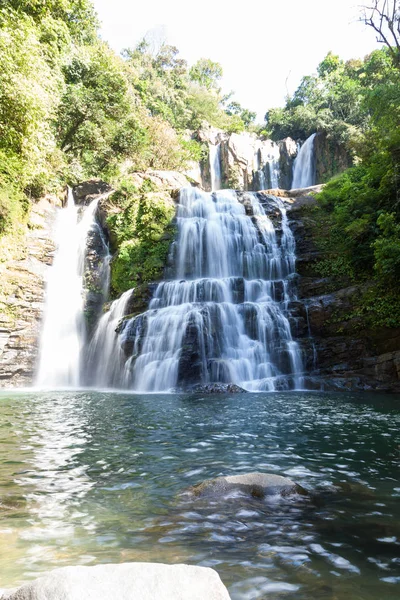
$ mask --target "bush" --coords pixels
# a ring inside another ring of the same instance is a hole
[[[111,264],[111,280],[112,292],[116,296],[133,287],[160,279],[167,260],[169,248],[175,231],[173,220],[175,213],[175,205],[167,192],[152,192],[150,183],[145,183],[139,190],[135,189],[129,181],[124,181],[120,188],[110,199],[115,211],[107,220],[112,246],[115,254]]]

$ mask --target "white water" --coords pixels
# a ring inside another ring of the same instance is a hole
[[[316,134],[314,133],[305,141],[300,150],[299,153],[294,162],[293,169],[293,176],[292,189],[305,188],[315,184],[315,171],[314,148],[314,141]]]
[[[212,191],[220,190],[222,185],[221,166],[221,144],[210,144],[209,147],[210,171],[211,177],[211,187]]]
[[[119,387],[123,376],[123,369],[125,362],[124,354],[121,348],[116,342],[116,330],[122,318],[125,314],[128,301],[132,294],[132,289],[123,294],[120,298],[112,303],[110,310],[103,315],[99,322],[94,335],[89,345],[87,356],[87,368],[89,380],[95,381],[98,387]]]
[[[269,140],[256,152],[254,163],[255,177],[255,189],[260,190],[279,188],[280,166],[280,150],[279,145]]]
[[[160,283],[146,313],[125,322],[120,343],[133,339],[132,356],[126,363],[123,385],[135,390],[145,392],[168,391],[181,384],[186,385],[201,382],[236,383],[249,390],[269,390],[302,387],[302,362],[299,347],[292,338],[287,309],[289,301],[294,298],[289,277],[294,273],[295,255],[294,238],[288,226],[285,207],[279,199],[269,199],[271,212],[281,214],[282,236],[279,242],[272,222],[255,194],[246,193],[246,201],[251,204],[254,220],[246,214],[245,208],[233,191],[225,190],[212,195],[190,188],[181,191],[177,217],[179,233],[177,242],[176,279]]]
[[[279,188],[279,184],[280,166],[279,168],[280,150],[277,144],[271,143],[271,149],[268,156],[268,160],[270,180],[271,189]]]
[[[75,206],[71,190],[69,190],[67,206],[58,213],[55,235],[56,250],[53,265],[49,270],[40,346],[39,363],[36,384],[42,387],[76,387],[80,384],[81,354],[85,341],[85,325],[83,311],[83,279],[85,264],[86,241],[89,230],[93,226],[98,200],[93,201],[85,211],[81,220],[78,219],[78,207]]]

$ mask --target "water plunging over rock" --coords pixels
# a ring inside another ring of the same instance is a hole
[[[57,247],[52,268],[49,273],[40,347],[40,359],[36,383],[40,386],[49,387],[78,387],[81,379],[81,356],[85,341],[86,329],[84,308],[89,306],[85,297],[84,281],[88,251],[88,234],[98,229],[95,217],[98,199],[93,200],[85,210],[79,221],[79,207],[75,205],[72,190],[69,189],[67,207],[59,212],[56,229],[55,240]],[[103,301],[108,279],[108,263],[106,259],[99,264],[101,272],[99,286],[99,292]],[[106,246],[103,238],[105,256]]]
[[[257,191],[280,188],[289,189],[291,185],[293,162],[297,152],[297,146],[294,140],[287,138],[279,142],[275,142],[269,139],[261,139],[253,133],[245,132],[239,133],[229,133],[213,128],[208,128],[197,131],[197,139],[209,149],[207,160],[203,160],[200,165],[203,190],[214,191],[228,187],[238,190],[246,190]]]
[[[121,346],[116,345],[116,332],[122,318],[126,313],[127,304],[132,295],[132,290],[128,290],[118,299],[113,302],[109,311],[102,316],[99,322],[94,335],[89,345],[86,358],[86,374],[85,378],[89,381],[95,381],[97,386],[104,387],[119,387],[123,376],[123,369],[125,361],[124,353]]]
[[[316,134],[314,133],[304,142],[294,162],[293,169],[293,174],[292,189],[306,188],[315,185],[316,172],[314,154],[314,141]]]
[[[209,148],[211,183],[211,187],[212,191],[215,191],[221,189],[222,178],[221,173],[221,147],[219,143],[215,145],[210,144]]]
[[[103,376],[95,378],[94,383],[103,385],[108,382],[139,391],[152,392],[212,383],[232,383],[249,390],[299,389],[303,387],[303,368],[300,348],[291,335],[289,304],[295,297],[292,280],[295,274],[295,242],[289,227],[284,203],[277,197],[249,193],[237,194],[229,189],[212,194],[192,188],[181,190],[177,214],[178,238],[174,246],[175,279],[162,282],[157,286],[147,312],[116,324],[126,311],[123,298],[102,321],[94,339],[99,346],[110,347],[110,356],[118,356],[118,365],[103,358],[98,366]],[[121,348],[127,361],[121,376]],[[113,349],[112,330],[118,330],[119,340],[115,334]]]

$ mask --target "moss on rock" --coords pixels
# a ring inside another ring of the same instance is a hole
[[[113,297],[117,297],[128,289],[161,279],[167,260],[170,244],[173,239],[175,231],[174,217],[175,213],[175,204],[171,195],[171,191],[165,190],[154,191],[154,187],[149,181],[145,181],[139,189],[128,182],[123,182],[117,191],[108,198],[103,208],[106,214],[105,219],[110,238],[111,248],[114,256],[111,262],[111,289]]]

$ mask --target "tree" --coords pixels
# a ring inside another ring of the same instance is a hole
[[[255,121],[257,115],[256,112],[251,111],[242,107],[239,102],[235,101],[231,101],[228,105],[225,111],[230,116],[236,115],[240,117],[246,127]]]
[[[377,34],[377,41],[386,45],[389,50],[395,65],[400,69],[400,10],[398,0],[373,0],[372,5],[363,7],[363,11],[361,19],[366,25],[373,28]]]
[[[16,11],[24,13],[31,17],[39,24],[45,19],[50,17],[55,21],[61,21],[65,23],[73,37],[81,41],[94,41],[98,24],[98,20],[91,0],[8,0],[9,6]]]
[[[323,78],[327,76],[333,72],[338,70],[343,65],[343,61],[336,55],[332,54],[332,52],[328,52],[327,56],[323,60],[318,66],[317,70],[319,77]]]
[[[192,66],[189,72],[189,76],[191,80],[200,84],[208,89],[218,89],[218,81],[222,78],[223,72],[222,67],[219,63],[211,61],[210,59],[201,58]]]

